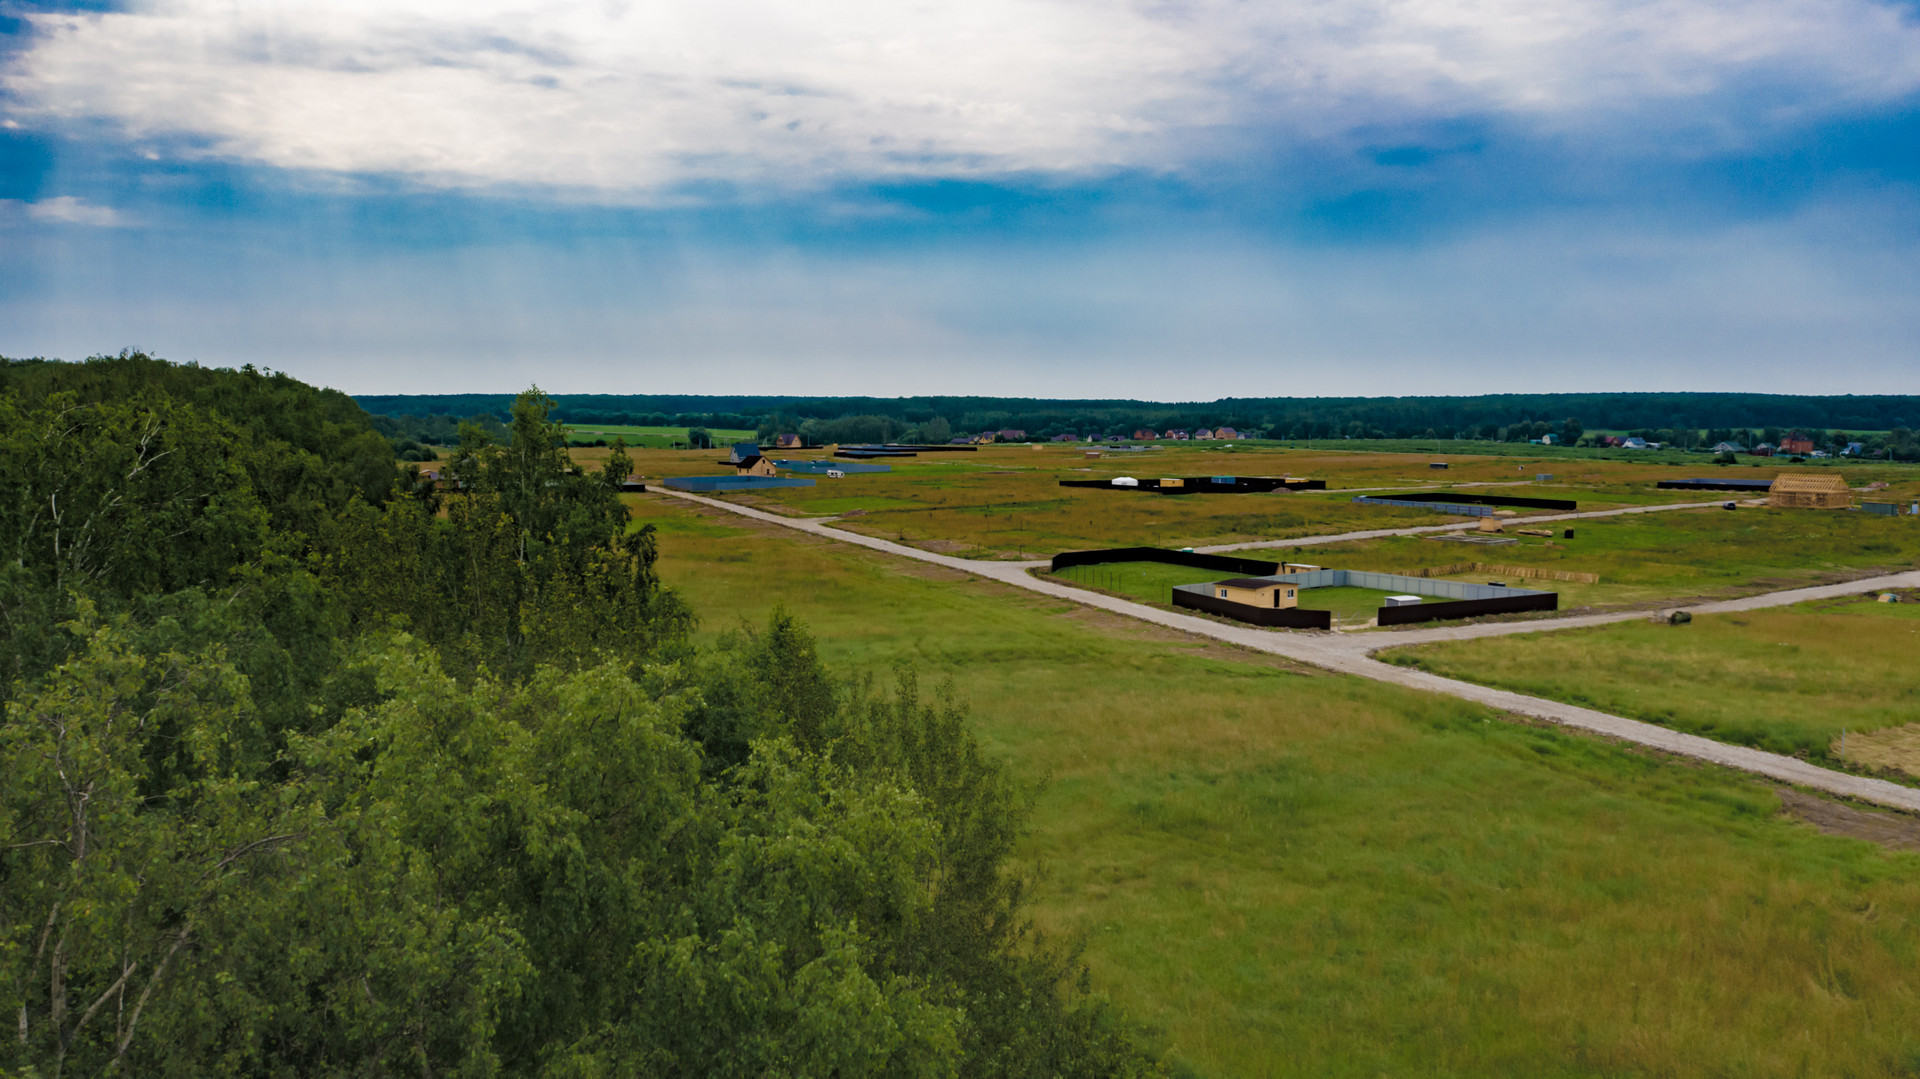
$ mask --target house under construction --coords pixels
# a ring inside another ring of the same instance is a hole
[[[1845,509],[1851,506],[1851,492],[1842,476],[1836,473],[1804,473],[1792,474],[1782,473],[1775,478],[1769,488],[1769,506],[1776,508],[1804,508]]]

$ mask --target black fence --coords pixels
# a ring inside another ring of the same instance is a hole
[[[1323,610],[1308,610],[1297,608],[1268,608],[1234,602],[1207,594],[1173,589],[1172,594],[1173,605],[1220,615],[1251,624],[1273,627],[1327,630],[1331,628],[1331,612]]]
[[[1279,567],[1278,562],[1146,547],[1064,552],[1052,556],[1050,569],[1054,571],[1074,566],[1132,562],[1154,562],[1234,573],[1246,576],[1267,576],[1276,573]]]
[[[1473,600],[1465,600],[1379,608],[1377,612],[1377,626],[1410,624],[1428,621],[1474,617],[1480,615],[1540,610],[1557,610],[1558,593],[1529,592],[1523,595]]]
[[[880,458],[897,458],[918,456],[914,451],[855,449],[840,449],[835,452],[834,457],[852,460],[864,460]]]
[[[1120,490],[1147,491],[1164,494],[1215,493],[1265,493],[1281,490],[1326,490],[1326,481],[1274,477],[1205,476],[1180,478],[1174,485],[1160,478],[1141,478],[1136,485],[1117,485],[1101,480],[1063,480],[1057,482],[1064,487],[1101,488]]]
[[[922,452],[977,452],[977,446],[970,444],[910,444],[886,443],[884,444],[845,444],[838,448],[845,450],[883,453],[888,452],[901,453],[909,455]]]
[[[1439,492],[1379,492],[1373,497],[1399,502],[1426,502],[1573,511],[1577,509],[1577,501],[1567,500],[1488,495],[1455,490]]]
[[[1661,480],[1656,485],[1657,489],[1680,490],[1716,490],[1767,493],[1771,485],[1772,480],[1757,480],[1725,479],[1705,477],[1674,480]]]

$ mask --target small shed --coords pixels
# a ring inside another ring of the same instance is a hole
[[[1298,585],[1291,583],[1260,578],[1237,578],[1216,582],[1213,586],[1217,598],[1252,606],[1273,608],[1296,607],[1298,603]]]
[[[1845,509],[1851,505],[1851,493],[1843,477],[1836,473],[1810,473],[1784,474],[1776,476],[1769,489],[1769,506],[1777,508],[1804,508]]]

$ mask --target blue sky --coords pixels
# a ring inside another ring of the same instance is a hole
[[[177,360],[269,366],[355,393],[509,390],[535,382],[554,392],[984,393],[1197,399],[1217,396],[1661,389],[1916,393],[1920,352],[1920,10],[1867,0],[1346,0],[1338,5],[1035,0],[654,4],[604,0],[396,0],[38,4],[0,3],[0,354],[73,358],[137,346]]]

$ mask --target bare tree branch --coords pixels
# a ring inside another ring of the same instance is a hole
[[[152,993],[164,976],[172,960],[186,943],[193,931],[190,923],[183,927],[174,943],[153,973],[140,995],[113,1057],[103,1071],[110,1072],[116,1069],[129,1048],[135,1033],[144,1007]]]

